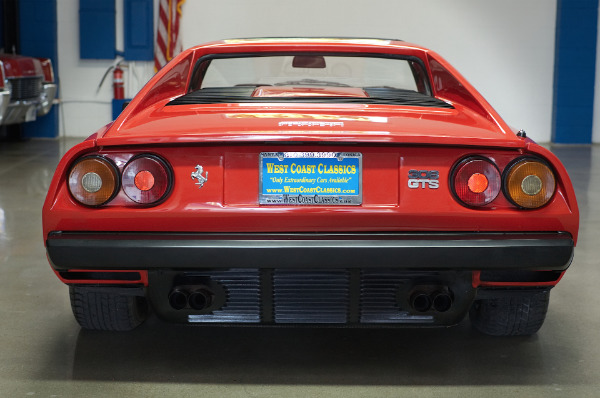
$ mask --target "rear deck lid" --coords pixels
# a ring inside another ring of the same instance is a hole
[[[261,101],[254,103],[197,104],[168,105],[160,104],[145,109],[119,126],[113,126],[98,142],[105,145],[173,143],[240,142],[349,142],[364,143],[489,146],[522,147],[523,141],[510,131],[504,131],[495,123],[460,105],[444,108],[420,106],[400,106],[353,103],[317,103]],[[260,99],[271,99],[264,96]]]

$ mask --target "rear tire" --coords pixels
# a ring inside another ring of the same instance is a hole
[[[75,318],[82,328],[90,330],[115,331],[128,331],[132,330],[141,324],[147,318],[148,310],[148,306],[145,297],[122,295],[96,290],[91,290],[80,287],[70,286],[69,289],[71,305]]]
[[[535,334],[541,327],[545,319],[549,303],[549,291],[526,295],[522,295],[511,297],[476,300],[471,307],[469,315],[472,325],[482,333],[494,336],[525,336]]]

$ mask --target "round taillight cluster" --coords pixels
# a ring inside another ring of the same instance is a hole
[[[170,181],[167,166],[160,158],[152,156],[141,156],[131,159],[123,169],[123,176],[122,180],[123,190],[128,197],[133,201],[140,204],[151,204],[159,201],[164,197],[168,190]]]
[[[454,168],[451,177],[451,184],[453,192],[462,204],[471,207],[481,207],[493,202],[502,188],[507,199],[515,205],[522,208],[531,209],[542,207],[550,201],[556,189],[556,184],[553,172],[543,160],[537,158],[527,157],[517,159],[508,165],[501,176],[499,170],[491,160],[478,156],[472,156],[458,162]]]
[[[483,158],[473,157],[464,160],[458,164],[454,171],[453,184],[455,194],[462,202],[470,206],[483,206],[493,201],[501,190],[501,181],[500,174],[495,165],[488,160]]]
[[[556,187],[556,181],[553,173],[546,164],[536,159],[530,158],[525,158],[516,161],[510,165],[505,173],[505,191],[509,200],[518,206],[525,208],[538,208],[549,202],[553,195]]]
[[[107,158],[99,156],[88,156],[80,159],[73,165],[70,171],[68,185],[73,198],[82,204],[89,206],[102,206],[116,197],[121,187],[128,198],[137,204],[146,205],[154,205],[159,203],[168,195],[172,180],[172,174],[168,165],[165,161],[154,155],[139,155],[130,159],[124,167],[121,176],[116,165]]]
[[[69,176],[69,189],[73,197],[82,204],[90,206],[99,206],[105,204],[116,195],[119,185],[118,171],[115,165],[110,161],[104,158],[96,156],[91,156],[80,159],[71,169]]]

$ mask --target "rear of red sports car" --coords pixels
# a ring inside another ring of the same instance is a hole
[[[84,329],[130,330],[142,322],[151,308],[162,319],[193,324],[261,325],[448,326],[460,322],[468,313],[475,328],[492,335],[525,335],[537,332],[545,318],[550,291],[571,263],[578,230],[578,209],[569,177],[557,158],[521,133],[511,130],[486,101],[443,59],[427,49],[397,41],[340,39],[248,39],[211,43],[185,51],[158,73],[116,120],[67,153],[58,166],[43,209],[44,237],[49,260],[56,274],[69,287],[74,315]]]

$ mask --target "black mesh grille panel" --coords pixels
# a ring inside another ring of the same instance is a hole
[[[33,99],[39,97],[42,91],[42,77],[25,77],[23,78],[17,78],[9,79],[10,84],[11,88],[11,100],[20,100]]]
[[[275,270],[273,276],[273,293],[274,323],[346,323],[348,319],[349,293],[349,272],[344,270],[319,271],[315,270],[306,271],[302,270]]]
[[[172,100],[168,105],[185,105],[231,103],[316,103],[373,104],[449,108],[454,108],[451,104],[439,99],[413,91],[407,90],[384,88],[365,88],[364,91],[369,95],[365,97],[349,97],[317,96],[313,97],[305,96],[293,97],[252,97],[255,87],[222,87],[220,88],[205,88],[197,90]]]

